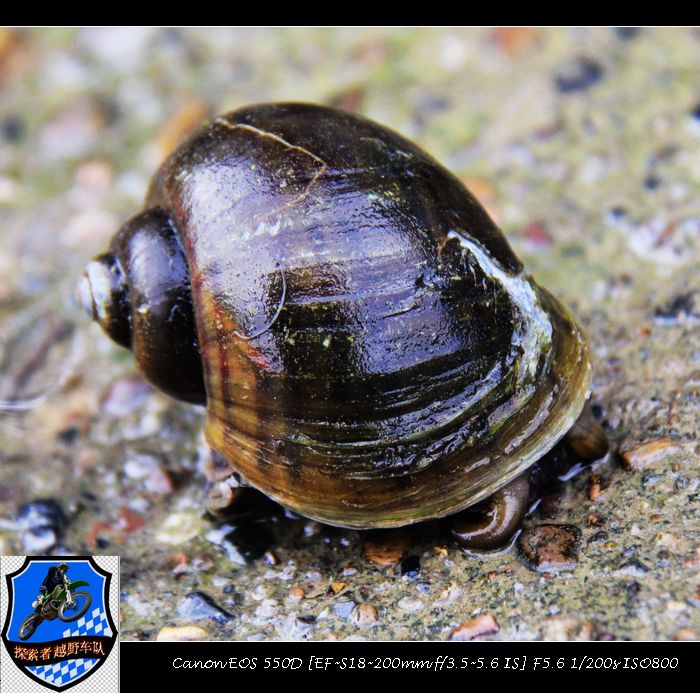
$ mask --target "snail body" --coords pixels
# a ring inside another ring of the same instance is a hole
[[[334,525],[357,528],[393,527],[456,514],[488,498],[511,498],[510,525],[521,511],[527,492],[518,480],[576,425],[589,395],[591,368],[587,340],[572,313],[526,273],[499,229],[457,178],[407,139],[371,121],[330,108],[304,104],[272,104],[247,107],[207,122],[166,160],[154,178],[143,211],[117,232],[107,253],[88,264],[80,293],[86,308],[116,342],[133,349],[139,369],[150,382],[172,396],[207,407],[205,439],[244,481],[295,512]],[[595,443],[590,456],[603,454],[604,434],[587,419]]]

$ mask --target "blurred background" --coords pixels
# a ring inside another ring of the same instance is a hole
[[[238,29],[0,29],[0,553],[101,553],[122,555],[122,637],[132,638],[492,639],[694,639],[700,632],[700,524],[698,520],[700,364],[700,29],[573,28],[385,29],[350,28]],[[251,103],[280,100],[316,101],[368,116],[414,140],[460,177],[493,216],[536,279],[571,305],[589,331],[595,355],[594,408],[619,453],[582,472],[541,504],[527,522],[534,528],[554,524],[568,527],[576,548],[573,558],[556,555],[545,566],[515,547],[498,556],[469,556],[440,536],[387,537],[385,562],[367,560],[359,533],[327,529],[312,522],[277,518],[250,526],[218,526],[202,514],[203,469],[210,461],[201,437],[202,412],[155,393],[137,376],[130,353],[113,345],[76,308],[72,291],[86,261],[103,250],[120,224],[139,209],[153,171],[191,129],[210,116]]]

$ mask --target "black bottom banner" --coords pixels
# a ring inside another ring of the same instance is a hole
[[[539,673],[545,678],[555,672],[582,672],[604,674],[614,671],[642,672],[653,671],[670,674],[682,671],[687,674],[693,672],[700,649],[698,643],[682,642],[356,642],[123,642],[121,676],[123,688],[140,683],[145,666],[149,674],[164,684],[169,682],[203,684],[225,680],[239,670],[262,672],[316,673],[335,672],[372,673],[383,670],[392,671],[469,672],[480,671],[488,674],[527,672]]]

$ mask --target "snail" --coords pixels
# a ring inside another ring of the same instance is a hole
[[[138,370],[157,388],[177,399],[206,406],[205,439],[225,466],[225,474],[255,488],[292,511],[327,524],[359,529],[396,527],[446,517],[456,538],[466,547],[491,548],[507,542],[521,524],[529,504],[531,469],[563,439],[584,461],[598,459],[607,452],[607,437],[589,410],[591,367],[588,340],[571,312],[527,273],[500,230],[460,180],[406,138],[365,118],[316,104],[280,103],[249,106],[206,122],[164,162],[152,181],[143,210],[116,232],[108,251],[88,264],[78,289],[83,306],[115,342],[133,350]]]

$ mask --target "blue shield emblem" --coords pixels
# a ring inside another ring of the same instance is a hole
[[[6,576],[8,605],[2,636],[8,654],[14,662],[26,675],[45,686],[57,691],[65,690],[89,677],[107,658],[116,640],[117,632],[109,606],[109,589],[112,575],[96,564],[92,557],[27,557],[19,570]],[[35,602],[41,591],[45,593],[40,602]],[[59,564],[65,564],[66,568],[59,569]]]

